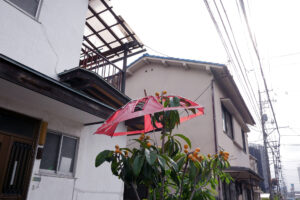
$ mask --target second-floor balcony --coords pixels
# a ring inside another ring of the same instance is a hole
[[[124,93],[125,89],[125,83],[127,62],[127,58],[136,55],[145,51],[142,43],[122,17],[117,15],[112,8],[108,1],[104,0],[93,0],[89,2],[87,17],[86,20],[80,59],[79,66],[85,69],[90,70],[96,73],[118,90]]]

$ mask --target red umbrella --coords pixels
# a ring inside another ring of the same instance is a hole
[[[155,130],[151,122],[151,114],[159,112],[174,110],[195,109],[196,113],[188,116],[180,117],[180,123],[193,118],[200,115],[204,114],[204,107],[200,106],[196,103],[192,101],[182,97],[176,96],[167,96],[168,98],[172,98],[176,97],[180,99],[180,106],[176,107],[164,107],[159,101],[159,97],[148,96],[141,99],[131,101],[118,110],[109,117],[102,126],[98,128],[95,134],[104,134],[110,136],[115,136],[128,135],[142,133],[146,133]],[[124,121],[140,117],[144,116],[144,130],[139,130],[124,132],[115,132],[116,129],[120,122],[124,122]],[[162,125],[160,123],[156,123],[156,128],[162,128]],[[187,104],[182,102],[188,102],[189,106],[185,106]]]

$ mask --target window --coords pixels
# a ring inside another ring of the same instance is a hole
[[[28,14],[34,17],[36,17],[37,16],[39,7],[41,0],[6,0],[16,6],[23,11],[24,11]]]
[[[41,162],[40,168],[48,172],[55,173],[59,174],[72,175],[74,171],[74,165],[75,161],[76,151],[78,140],[77,138],[68,136],[61,134],[52,132],[48,132],[47,134],[46,141],[44,148],[43,156]]]
[[[245,133],[243,130],[241,130],[242,135],[243,149],[243,150],[246,154],[247,150],[246,152],[246,146]]]
[[[233,139],[233,133],[232,118],[231,114],[230,114],[224,106],[222,106],[222,117],[223,129],[224,133],[226,133],[229,137]]]

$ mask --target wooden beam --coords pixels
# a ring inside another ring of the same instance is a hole
[[[120,44],[121,45],[123,45],[124,44],[111,29],[102,18],[98,15],[97,14],[91,6],[89,4],[88,8],[92,13],[102,24],[109,32]],[[109,10],[110,10],[110,8],[106,8]]]
[[[105,46],[111,50],[112,50],[112,47],[99,35],[91,25],[87,22],[86,23],[87,26],[98,38],[99,39],[105,44]],[[83,37],[86,39],[87,39],[87,37]]]

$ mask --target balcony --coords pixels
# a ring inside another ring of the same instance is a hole
[[[143,47],[142,43],[125,21],[121,16],[116,15],[108,1],[104,0],[91,0],[89,3],[81,51],[81,55],[79,65],[80,67],[94,72],[101,77],[112,86],[123,93],[125,90],[125,86],[127,59],[130,57],[146,51]]]

